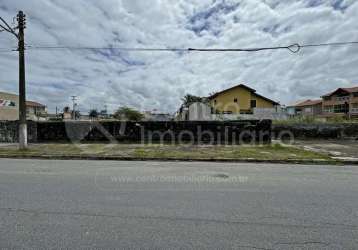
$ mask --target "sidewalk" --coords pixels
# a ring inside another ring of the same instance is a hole
[[[295,142],[295,145],[306,150],[307,150],[319,153],[328,154],[331,158],[344,161],[358,161],[358,140],[299,140]]]

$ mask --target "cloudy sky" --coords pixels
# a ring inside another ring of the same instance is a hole
[[[27,50],[27,78],[28,98],[46,104],[52,112],[56,106],[63,107],[70,104],[70,95],[79,95],[80,110],[86,111],[91,108],[103,109],[106,104],[111,110],[124,105],[144,110],[157,110],[173,112],[179,107],[181,97],[187,93],[203,96],[243,82],[260,93],[283,104],[307,98],[315,98],[338,87],[358,85],[358,46],[307,48],[294,55],[287,50],[277,51],[228,53],[126,52],[115,50]],[[244,48],[288,45],[295,43],[303,44],[345,41],[358,41],[358,1],[352,0],[146,0],[0,0],[0,15],[11,23],[18,10],[23,10],[27,16],[26,41],[28,45],[37,46],[132,47],[145,48]],[[18,92],[17,52],[7,52],[0,49],[0,91]],[[0,35],[0,48],[7,48],[16,47],[16,40],[3,31]]]

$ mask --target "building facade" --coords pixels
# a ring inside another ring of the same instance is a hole
[[[253,111],[255,108],[266,109],[264,108],[271,109],[281,105],[280,104],[270,99],[258,94],[255,90],[243,84],[238,85],[233,87],[214,94],[215,95],[210,96],[209,98],[213,113],[222,114],[253,114]]]
[[[295,115],[302,116],[318,116],[322,114],[322,100],[309,100],[302,101],[287,107],[288,113],[291,116],[297,116]]]
[[[0,92],[0,120],[3,120],[14,121],[19,119],[19,96],[15,94],[10,93]],[[30,101],[26,101],[26,106],[27,110],[26,111],[28,120],[35,120],[35,121],[39,120],[46,119],[47,110],[46,106],[41,104],[37,102]]]
[[[323,102],[323,115],[326,117],[342,116],[343,117],[358,117],[358,87],[353,87],[351,88],[340,88],[326,95],[322,96]]]

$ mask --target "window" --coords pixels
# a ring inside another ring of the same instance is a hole
[[[333,106],[331,105],[327,106],[324,106],[324,112],[327,113],[332,113],[333,111]]]
[[[237,103],[238,101],[238,99],[236,97],[234,100],[234,103]]]
[[[256,108],[257,106],[256,100],[251,100],[251,106],[250,104],[251,108]]]
[[[214,100],[214,104],[216,105],[217,104],[217,100]]]
[[[334,105],[334,112],[337,113],[348,113],[349,109],[349,105],[347,104],[342,104],[338,105]]]
[[[356,113],[358,113],[358,103],[353,103],[352,105],[351,112]]]
[[[304,107],[304,112],[307,113],[311,113],[312,112],[312,108],[310,107],[306,107],[305,109]]]
[[[353,94],[354,97],[358,97],[358,92],[356,92],[354,93]]]
[[[330,101],[331,99],[331,97],[329,96],[327,96],[322,98],[326,101]]]

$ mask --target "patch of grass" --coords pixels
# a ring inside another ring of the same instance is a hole
[[[310,116],[295,116],[297,117],[290,118],[286,120],[273,120],[273,124],[276,125],[284,125],[305,124],[337,124],[354,123],[358,123],[358,119],[349,119],[345,117],[341,116],[334,116],[330,118],[324,119],[326,118],[321,118]]]
[[[279,144],[265,145],[261,146],[255,145],[232,145],[228,146],[222,145],[216,145],[212,146],[204,145],[168,145],[150,144],[146,145],[134,144],[36,144],[30,146],[29,150],[18,150],[16,147],[0,148],[0,156],[40,156],[44,155],[49,156],[98,156],[125,157],[147,159],[186,159],[190,160],[205,159],[214,159],[218,160],[222,159],[241,160],[249,159],[260,160],[295,160],[299,161],[306,160],[317,160],[334,161],[326,154],[313,152],[304,150],[300,148],[291,146],[286,146]]]

